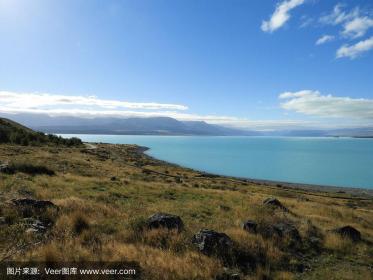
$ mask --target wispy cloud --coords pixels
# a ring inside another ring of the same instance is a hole
[[[370,18],[366,16],[362,17],[357,17],[346,23],[345,24],[342,33],[344,36],[352,38],[358,38],[364,36],[369,29],[373,27],[373,18]]]
[[[359,121],[355,123],[347,122],[340,124],[322,120],[315,121],[286,119],[258,120],[221,115],[204,115],[189,113],[187,107],[182,105],[155,103],[138,103],[101,99],[97,97],[74,96],[32,93],[21,93],[5,91],[0,91],[0,114],[36,114],[47,115],[55,117],[60,116],[70,116],[86,118],[94,118],[111,117],[118,118],[141,117],[169,117],[184,121],[204,121],[208,123],[243,129],[256,130],[311,129],[345,127],[349,126],[354,127],[363,125],[364,121]],[[328,117],[336,116],[327,111],[323,113],[316,113],[310,109],[314,104],[320,111],[331,102],[330,99],[339,104],[346,98],[340,98],[328,96],[322,96],[320,93],[311,91],[301,91],[295,93],[289,92],[279,95],[283,99],[288,99],[286,103],[281,104],[282,108],[309,115],[318,115]],[[373,101],[362,99],[347,99],[345,106],[346,113],[349,107],[353,105],[354,111],[348,117],[355,118],[361,114],[366,114],[362,117],[373,119]],[[362,103],[359,107],[354,105],[355,102]],[[347,117],[347,113],[345,114],[339,114]],[[366,105],[367,101],[370,105]]]
[[[352,45],[344,45],[337,50],[336,57],[339,58],[348,57],[352,59],[353,59],[364,53],[373,49],[373,36],[368,39],[364,40]]]
[[[373,99],[355,99],[348,97],[337,97],[330,95],[322,95],[319,91],[305,90],[295,92],[286,92],[279,95],[280,99],[287,100],[280,105],[284,109],[312,116],[331,118],[361,119],[373,121]]]
[[[263,21],[261,27],[261,29],[265,32],[272,32],[282,27],[290,18],[290,11],[298,6],[302,5],[305,1],[306,0],[285,0],[287,1],[280,2],[277,6],[274,12],[268,21]]]
[[[317,45],[321,45],[334,40],[335,38],[335,36],[331,35],[324,35],[322,36],[317,40],[315,44]]]
[[[359,16],[360,13],[359,8],[354,8],[352,11],[348,12],[343,11],[344,5],[340,4],[337,4],[331,13],[323,16],[320,18],[320,22],[324,24],[337,25],[341,24],[345,22],[355,18]]]
[[[366,11],[365,12],[356,7],[349,11],[345,11],[345,6],[341,4],[337,4],[331,13],[320,18],[321,23],[335,26],[339,25],[343,28],[340,33],[340,39],[356,39],[362,37],[367,34],[369,29],[373,28],[373,19],[371,15]],[[350,45],[352,44],[344,44],[337,50],[336,57],[341,58],[348,57],[352,59],[358,57],[361,53],[369,51],[373,48],[372,43],[372,37]],[[323,36],[315,43],[318,45],[324,43],[328,41],[327,37]]]
[[[46,115],[54,117],[65,116],[88,118],[98,118],[111,117],[118,118],[141,117],[169,117],[184,121],[204,121],[211,124],[215,124],[244,129],[267,130],[304,127],[311,124],[303,121],[283,120],[251,120],[244,118],[239,118],[230,116],[208,115],[203,115],[188,113],[184,111],[188,109],[185,105],[180,105],[156,103],[138,103],[101,99],[96,97],[76,96],[58,95],[43,93],[21,93],[6,91],[0,91],[0,113],[11,114],[33,114]]]
[[[50,108],[56,106],[70,106],[74,107],[79,106],[89,106],[97,108],[106,109],[123,108],[132,109],[155,110],[160,110],[164,109],[171,110],[187,110],[188,106],[174,104],[150,103],[138,103],[105,99],[101,99],[94,96],[78,96],[56,95],[45,93],[22,93],[6,91],[0,91],[0,106],[10,109],[17,109],[22,110],[27,109],[44,108],[49,107]]]

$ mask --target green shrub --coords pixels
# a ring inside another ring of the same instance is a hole
[[[51,176],[56,174],[54,171],[44,166],[40,165],[34,165],[26,163],[11,163],[7,168],[5,173],[12,174],[19,172],[25,173],[31,175],[47,175]]]

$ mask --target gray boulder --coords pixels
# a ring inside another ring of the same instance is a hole
[[[254,221],[250,220],[248,220],[243,223],[242,222],[242,226],[243,230],[244,230],[251,233],[256,233],[257,231],[258,224]]]
[[[215,277],[215,280],[240,280],[241,278],[239,274],[237,273],[232,273],[224,272],[224,273]]]
[[[279,237],[288,237],[292,240],[297,241],[301,241],[301,237],[298,230],[297,229],[294,225],[287,223],[279,222],[281,223],[274,224],[273,227],[274,231],[276,232]]]
[[[351,226],[346,226],[338,228],[337,228],[333,230],[333,232],[342,236],[350,239],[355,242],[360,241],[361,239],[361,234],[358,230]]]
[[[173,230],[182,231],[184,227],[184,225],[182,219],[178,216],[170,214],[164,213],[156,213],[148,218],[147,223],[147,227],[150,229],[167,228],[165,229]]]
[[[194,235],[192,239],[192,243],[197,247],[199,251],[208,256],[215,255],[224,258],[228,256],[233,250],[233,242],[229,236],[224,233],[222,233],[207,229],[202,229]]]
[[[298,230],[297,229],[294,225],[287,223],[281,222],[269,225],[261,225],[257,231],[257,232],[265,238],[272,238],[274,237],[282,239],[283,238],[289,238],[289,240],[293,242],[291,243],[297,242],[297,243],[301,241],[301,237]]]
[[[31,207],[31,208],[43,210],[48,208],[49,207],[57,208],[57,206],[53,203],[50,201],[42,200],[38,200],[26,198],[22,198],[24,199],[13,199],[12,202],[15,205],[19,207]]]
[[[30,218],[26,218],[22,220],[24,221],[23,222],[26,227],[26,232],[29,233],[42,234],[46,232],[47,230],[51,228],[52,224],[52,223],[39,220],[40,219]]]
[[[4,164],[0,164],[0,173],[11,174],[13,173],[13,171],[11,167],[6,163],[2,163]]]
[[[287,212],[288,210],[278,199],[274,198],[268,198],[263,201],[263,203],[264,205],[269,206],[280,209]]]

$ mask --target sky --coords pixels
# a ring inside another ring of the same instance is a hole
[[[100,117],[104,116],[127,117],[169,116],[181,120],[198,120],[235,127],[260,130],[352,127],[373,126],[373,0],[342,1],[338,0],[108,0],[66,0],[62,1],[42,0],[0,0],[0,113],[41,113],[53,116],[68,115],[87,117]]]

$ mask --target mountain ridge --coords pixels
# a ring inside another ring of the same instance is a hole
[[[256,132],[243,130],[216,125],[207,123],[203,121],[181,121],[168,117],[153,117],[141,118],[137,117],[125,118],[90,118],[68,117],[53,117],[42,115],[32,115],[21,114],[17,115],[12,115],[11,118],[35,130],[47,133],[68,134],[103,134],[126,135],[134,134],[143,135],[194,135],[217,136],[241,136],[260,135]]]
[[[313,128],[307,129],[283,129],[268,131],[249,130],[227,127],[221,125],[209,124],[203,121],[182,121],[167,117],[131,117],[127,118],[105,117],[86,118],[70,116],[63,116],[55,117],[39,114],[6,114],[2,113],[0,117],[11,119],[25,126],[37,131],[41,131],[45,133],[60,134],[101,134],[124,135],[174,135],[197,136],[277,136],[300,137],[365,137],[369,138],[373,137],[373,127],[322,129]]]

